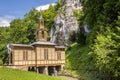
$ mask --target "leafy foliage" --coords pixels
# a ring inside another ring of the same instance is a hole
[[[78,20],[81,27],[85,25],[87,25],[90,30],[90,33],[88,34],[85,33],[84,30],[80,29],[80,32],[78,32],[78,36],[76,36],[77,42],[80,45],[82,45],[82,43],[85,43],[83,47],[80,46],[78,47],[75,46],[71,48],[68,48],[67,53],[68,64],[67,65],[68,68],[71,69],[72,64],[76,63],[77,65],[72,66],[77,70],[79,70],[79,66],[81,66],[80,64],[86,63],[85,64],[82,68],[88,66],[87,63],[88,61],[89,63],[89,57],[93,59],[92,60],[94,64],[91,64],[90,66],[95,68],[98,75],[93,76],[96,77],[100,80],[115,80],[115,79],[119,80],[120,78],[120,68],[119,70],[120,64],[119,58],[120,56],[120,35],[120,4],[119,6],[120,2],[119,0],[113,1],[115,0],[82,0],[83,9],[83,13],[81,17],[76,10],[74,13]],[[75,53],[80,53],[74,58],[79,58],[81,59],[74,61],[70,61],[73,60],[71,57],[68,57],[69,55],[73,56],[77,54]],[[78,56],[81,55],[84,53],[85,54],[90,54],[86,57],[87,56]],[[81,50],[81,52],[82,53],[76,52],[78,51],[76,50]],[[80,49],[82,49],[85,48],[85,50],[83,51]],[[75,50],[73,52],[73,49],[77,49]],[[89,47],[87,48],[87,46],[91,46]],[[89,69],[88,67],[85,69]],[[83,59],[86,58],[86,60]],[[72,59],[70,60],[68,59]],[[87,50],[87,53],[86,51]],[[69,54],[70,53],[72,54]],[[81,62],[82,61],[84,62]]]
[[[96,73],[95,69],[96,71],[93,58],[91,54],[89,54],[90,49],[89,46],[83,46],[85,47],[78,45],[80,44],[75,43],[73,44],[66,49],[66,60],[65,69],[72,71],[70,70],[75,71],[76,71],[76,72],[78,76],[76,77],[78,77],[82,80],[96,80],[97,74],[94,73]],[[71,75],[74,76],[74,74]]]
[[[70,35],[69,39],[72,43],[76,41],[76,32],[74,31],[73,30],[70,34]]]
[[[6,47],[9,42],[10,38],[9,32],[9,28],[0,27],[0,61],[1,63],[0,64],[4,63],[5,61],[6,63],[6,59],[5,59],[7,55],[8,54],[4,54],[7,52],[7,47]],[[2,59],[3,62],[1,62]]]
[[[45,25],[47,28],[50,33],[51,26],[52,27],[53,27],[54,21],[55,16],[56,18],[57,12],[54,6],[50,5],[49,9],[43,12],[43,16],[45,20],[46,25],[45,23]]]
[[[83,18],[84,20],[83,25],[88,25],[91,30],[91,31],[87,36],[86,38],[87,42],[88,45],[91,46],[91,50],[90,52],[93,57],[95,62],[96,68],[98,68],[100,73],[103,74],[104,74],[103,80],[107,78],[108,78],[109,75],[109,79],[114,79],[114,77],[118,77],[115,79],[118,79],[120,75],[119,68],[120,64],[119,63],[119,44],[119,38],[120,40],[119,32],[120,24],[119,26],[120,20],[119,15],[120,9],[119,7],[120,5],[118,5],[120,2],[119,0],[113,1],[115,0],[83,0],[82,2],[84,15]],[[99,77],[101,77],[100,75]]]

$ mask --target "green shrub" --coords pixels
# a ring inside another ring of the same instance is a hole
[[[67,74],[72,76],[74,76],[72,77],[76,76],[80,78],[80,80],[84,79],[85,80],[95,80],[96,77],[97,76],[92,73],[92,70],[95,70],[93,59],[91,55],[89,54],[90,50],[89,46],[85,45],[87,46],[82,46],[82,48],[80,44],[75,43],[73,44],[66,49],[66,62],[65,67],[66,71],[69,71],[67,72],[71,74]]]
[[[1,58],[0,61],[0,65],[4,64],[3,63]]]

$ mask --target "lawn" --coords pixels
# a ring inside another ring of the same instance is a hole
[[[35,73],[33,72],[23,71],[9,68],[3,67],[4,68],[0,68],[0,80],[65,80],[57,77],[55,77],[49,76]]]

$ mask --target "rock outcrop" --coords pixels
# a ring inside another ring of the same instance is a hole
[[[70,44],[69,38],[70,32],[75,31],[79,30],[78,29],[78,25],[79,27],[76,17],[72,16],[74,15],[74,10],[80,10],[81,9],[80,0],[63,0],[63,5],[61,9],[59,10],[58,15],[55,19],[54,22],[54,26],[51,30],[51,36],[50,34],[51,40],[50,41],[57,44],[58,45],[66,45],[66,46]]]

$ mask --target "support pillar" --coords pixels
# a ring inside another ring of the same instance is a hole
[[[36,72],[39,73],[39,67],[36,67]]]
[[[61,65],[61,71],[65,70],[63,69],[64,65]]]
[[[48,74],[48,66],[45,66],[43,74],[49,75]]]
[[[53,68],[54,72],[54,76],[57,76],[57,73],[58,75],[55,65]]]

